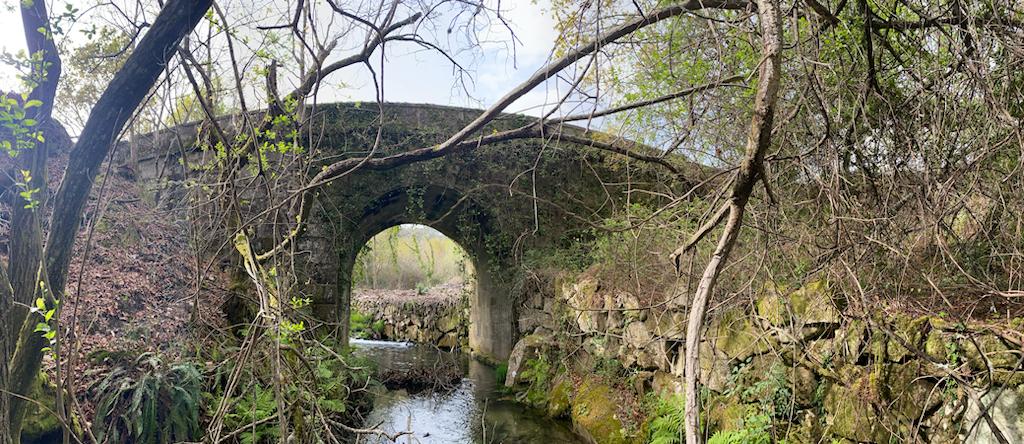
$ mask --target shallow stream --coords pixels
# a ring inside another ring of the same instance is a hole
[[[401,369],[435,366],[439,363],[455,361],[464,369],[464,377],[450,390],[426,390],[412,395],[404,390],[385,390],[376,396],[373,409],[364,426],[380,429],[391,434],[408,430],[413,433],[401,437],[397,442],[402,443],[440,444],[519,443],[578,444],[585,442],[573,433],[567,421],[549,419],[544,415],[508,398],[501,393],[494,368],[468,358],[465,354],[442,351],[428,345],[352,339],[350,343],[356,347],[356,353],[369,357],[382,368]],[[392,442],[380,437],[364,438],[361,443]]]

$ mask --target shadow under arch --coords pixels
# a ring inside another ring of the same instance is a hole
[[[514,306],[511,291],[511,261],[505,254],[488,243],[487,234],[493,230],[494,216],[484,208],[452,189],[436,186],[396,188],[383,193],[369,203],[357,217],[352,218],[354,223],[350,232],[348,246],[340,248],[337,280],[338,314],[339,319],[348,319],[351,313],[352,274],[359,251],[371,238],[391,227],[407,224],[423,225],[433,228],[456,243],[466,251],[475,271],[475,290],[470,300],[469,339],[470,350],[476,357],[497,361],[511,354],[514,338]],[[347,338],[349,333],[347,322],[340,326],[339,336]]]

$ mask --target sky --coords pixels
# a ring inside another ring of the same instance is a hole
[[[511,88],[527,78],[548,61],[556,35],[554,23],[548,10],[550,0],[502,0],[500,4],[503,11],[502,15],[510,24],[519,40],[514,57],[508,45],[509,35],[507,30],[496,24],[485,30],[482,39],[495,42],[483,44],[482,51],[457,55],[459,61],[470,66],[472,82],[468,84],[468,94],[457,86],[451,64],[443,56],[408,45],[392,45],[386,54],[384,93],[386,101],[477,107],[485,107],[504,95]],[[366,70],[350,68],[329,78],[331,85],[321,92],[320,101],[372,101],[375,96],[372,79]],[[19,14],[12,0],[5,0],[0,11],[0,48],[12,54],[24,49],[24,38]],[[554,101],[557,96],[555,81],[536,89],[510,107],[509,111],[538,115],[542,104]],[[7,92],[17,86],[14,69],[4,63],[0,68],[0,87]],[[49,3],[51,14],[64,8],[63,1]],[[91,4],[92,0],[87,1],[71,0],[81,5]],[[333,86],[343,82],[346,87],[340,88]]]

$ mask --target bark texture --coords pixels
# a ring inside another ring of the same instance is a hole
[[[699,392],[700,362],[700,344],[709,301],[722,268],[728,259],[742,226],[745,207],[757,182],[763,174],[763,159],[771,141],[773,121],[780,80],[781,27],[776,0],[758,0],[758,10],[762,33],[763,55],[764,59],[760,69],[752,120],[746,146],[745,155],[735,178],[728,202],[728,215],[724,229],[713,254],[703,272],[690,309],[687,327],[685,361],[685,431],[687,444],[700,444],[703,440],[699,424],[700,405]]]
[[[39,371],[47,339],[34,331],[35,322],[27,316],[27,308],[15,310],[16,306],[25,307],[39,295],[45,296],[51,305],[63,292],[75,239],[84,208],[100,166],[128,120],[153,86],[184,37],[194,28],[212,4],[212,0],[171,0],[165,5],[149,30],[95,105],[72,152],[53,206],[49,235],[44,251],[39,211],[25,211],[24,205],[13,205],[18,214],[12,220],[11,279],[0,275],[0,291],[8,283],[13,295],[8,297],[1,291],[3,315],[8,317],[10,328],[3,329],[6,343],[18,343],[9,361],[5,359],[9,372],[4,374],[3,389],[17,395],[25,395]],[[60,62],[49,32],[42,34],[36,31],[41,28],[50,29],[44,1],[22,2],[24,26],[32,53],[43,51],[46,78],[31,95],[44,104],[36,109],[40,123],[48,120],[60,71]],[[24,401],[13,395],[8,404],[9,427],[5,439],[15,442],[19,440]],[[41,194],[45,195],[45,167],[47,152],[44,144],[28,155],[34,171],[38,168]],[[48,291],[39,291],[41,282]]]

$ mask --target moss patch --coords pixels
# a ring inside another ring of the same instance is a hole
[[[617,406],[612,388],[606,385],[591,381],[584,381],[579,388],[572,402],[571,414],[574,428],[591,442],[599,444],[627,444],[622,422],[617,416]]]
[[[40,407],[37,403],[33,402],[28,405],[22,429],[22,444],[60,442],[62,426],[59,420],[55,415]],[[45,374],[41,374],[36,378],[28,397],[52,409],[56,404],[56,388]]]

